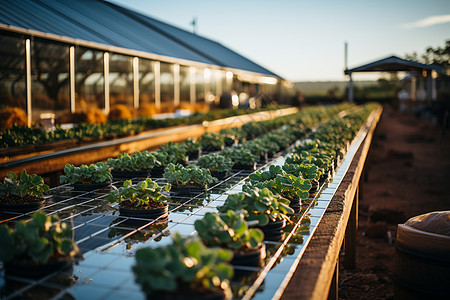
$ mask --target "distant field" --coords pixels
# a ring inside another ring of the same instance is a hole
[[[294,89],[301,91],[303,95],[308,96],[323,96],[327,95],[328,90],[338,88],[337,95],[341,95],[344,91],[348,84],[348,81],[325,81],[321,82],[294,82]],[[362,86],[376,85],[378,81],[354,81],[355,86],[364,87]]]

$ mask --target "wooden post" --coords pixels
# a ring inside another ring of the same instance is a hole
[[[336,265],[330,287],[328,295],[328,300],[338,300],[338,290],[339,284],[338,286],[339,279],[338,281],[339,265],[339,256],[336,262]]]
[[[358,223],[358,209],[359,189],[359,185],[357,186],[355,194],[350,214],[346,230],[344,247],[345,251],[344,260],[344,267],[347,269],[354,269],[356,265],[356,238]]]

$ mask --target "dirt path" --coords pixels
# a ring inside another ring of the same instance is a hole
[[[387,107],[384,111],[375,134],[366,170],[367,181],[363,182],[359,210],[359,226],[357,240],[357,267],[353,270],[345,270],[341,268],[339,275],[339,299],[393,299],[392,269],[394,257],[394,245],[396,234],[397,224],[402,223],[411,217],[432,211],[445,210],[450,210],[450,131],[443,133],[441,128],[437,128],[411,115],[402,114]]]

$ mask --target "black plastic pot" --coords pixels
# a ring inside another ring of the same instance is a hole
[[[189,161],[198,159],[200,157],[201,153],[201,149],[197,150],[199,151],[193,152],[187,152],[188,159]]]
[[[239,163],[235,163],[233,166],[233,169],[236,170],[256,170],[256,163],[252,164],[253,165],[248,165]]]
[[[98,189],[102,189],[109,188],[111,183],[112,182],[104,182],[104,183],[86,184],[74,184],[73,186],[75,191],[90,191]]]
[[[281,240],[283,232],[284,227],[285,228],[286,224],[286,220],[281,220],[283,221],[270,222],[266,225],[262,226],[256,226],[259,228],[263,231],[264,235],[264,240],[273,241],[277,241]]]
[[[224,172],[211,171],[211,175],[214,177],[215,177],[220,180],[221,180],[227,177],[228,173],[229,172],[224,171]]]
[[[227,298],[223,290],[219,290],[221,291],[217,291],[205,294],[206,293],[193,293],[195,292],[186,293],[186,291],[180,291],[177,293],[165,293],[161,292],[156,294],[147,294],[147,299],[150,300],[157,300],[155,299],[162,300],[223,300],[227,299]]]
[[[299,198],[295,199],[290,199],[289,198],[290,202],[289,206],[296,211],[298,211],[301,207],[301,199]]]
[[[121,179],[140,178],[146,178],[150,175],[150,170],[129,171],[113,171],[115,170],[111,171],[112,176],[116,179]]]
[[[187,196],[191,196],[200,194],[206,191],[206,188],[204,187],[190,186],[175,186],[173,185],[170,190],[178,195]]]
[[[163,166],[159,166],[161,167],[153,167],[155,168],[151,169],[150,174],[151,177],[155,177],[158,178],[163,177],[164,171],[165,171],[165,167]]]
[[[124,208],[119,206],[119,211],[121,216],[133,217],[137,218],[148,219],[153,219],[153,220],[158,218],[163,219],[168,217],[168,206],[167,203],[164,207],[153,209],[141,209],[135,208],[137,209]]]
[[[29,212],[40,209],[43,205],[44,207],[45,199],[41,201],[32,203],[14,204],[0,203],[0,211],[11,212],[24,213]]]
[[[4,264],[6,277],[11,276],[23,277],[28,278],[38,278],[43,277],[52,273],[70,268],[73,264],[73,256],[63,256],[57,258],[49,259],[49,261],[45,263],[41,263],[37,264],[26,261],[15,260],[8,262]]]
[[[311,180],[312,187],[311,188],[309,191],[309,196],[312,197],[316,196],[317,192],[319,191],[320,187],[319,181],[316,180],[316,179],[312,179],[314,180]]]
[[[235,254],[233,258],[230,262],[231,266],[232,265],[238,266],[236,265],[245,266],[253,266],[257,267],[261,266],[261,261],[265,258],[266,254],[265,248],[266,250],[265,243],[261,243],[260,247],[254,250],[247,252],[243,253]]]

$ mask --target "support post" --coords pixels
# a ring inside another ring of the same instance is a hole
[[[350,103],[354,103],[354,93],[353,86],[352,73],[349,73],[349,92],[348,97],[349,95],[349,101]]]
[[[31,43],[30,39],[26,39],[26,102],[27,108],[26,113],[27,111],[27,126],[31,128],[32,122],[32,96],[31,89],[32,91],[31,81],[32,83],[31,76]]]
[[[344,248],[345,252],[344,259],[344,267],[347,269],[354,269],[356,265],[356,238],[358,223],[358,212],[359,190],[359,185],[357,186],[355,194],[350,214],[346,230]]]
[[[338,278],[339,270],[339,257],[338,257],[335,268],[328,295],[327,299],[330,300],[338,300],[338,292],[339,282]]]

